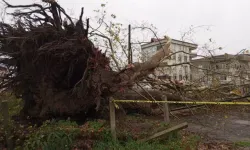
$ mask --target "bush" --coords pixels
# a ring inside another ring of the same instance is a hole
[[[35,150],[39,149],[46,150],[67,150],[71,149],[72,144],[76,137],[80,133],[80,129],[76,127],[79,126],[74,122],[68,121],[70,120],[64,121],[58,121],[58,122],[51,120],[53,121],[47,121],[34,133],[29,136],[28,140],[25,141],[24,146],[24,150]]]

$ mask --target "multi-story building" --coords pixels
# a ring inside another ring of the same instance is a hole
[[[226,55],[219,55],[211,57],[202,58],[196,59],[191,60],[191,70],[192,74],[191,77],[193,82],[197,82],[202,85],[205,86],[210,86],[215,84],[231,84],[237,86],[241,86],[245,85],[249,83],[250,75],[250,55],[246,54],[242,54],[236,55],[224,54]]]
[[[196,49],[198,45],[173,39],[172,38],[170,47],[171,49],[171,56],[167,59],[165,60],[161,63],[159,68],[157,68],[155,74],[159,77],[167,77],[173,80],[190,80],[190,76],[191,72],[190,71],[190,67],[189,63],[192,57],[196,56],[195,55],[195,54],[191,52]],[[158,40],[154,39],[151,39],[151,42],[141,45],[142,55],[142,62],[146,61],[154,54],[160,49],[161,49],[163,45],[167,42],[166,39],[162,39]]]

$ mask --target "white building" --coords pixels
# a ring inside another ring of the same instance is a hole
[[[195,44],[172,39],[171,44],[171,57],[165,60],[161,63],[159,68],[157,68],[155,74],[159,77],[163,77],[161,78],[167,77],[171,79],[172,80],[190,80],[190,76],[191,72],[190,71],[190,67],[189,63],[192,57],[195,57],[195,54],[191,52],[196,49],[197,49],[197,45]],[[166,40],[164,39],[159,40],[151,39],[151,42],[146,44],[141,45],[142,55],[142,60],[143,62],[147,60],[154,54],[155,54],[157,50],[161,49],[162,45],[166,44]],[[182,65],[177,65],[180,64]]]

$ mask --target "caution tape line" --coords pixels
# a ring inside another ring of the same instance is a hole
[[[195,104],[193,105],[198,104],[204,104],[219,105],[250,105],[250,102],[200,102],[184,101],[156,101],[140,100],[112,100],[112,102],[117,103],[161,103],[176,104]]]

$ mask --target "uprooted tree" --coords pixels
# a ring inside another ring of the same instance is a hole
[[[93,109],[100,110],[108,101],[108,97],[122,90],[125,90],[131,87],[138,81],[142,79],[156,68],[164,57],[169,55],[170,51],[170,40],[154,55],[147,62],[141,63],[134,63],[118,72],[112,71],[109,60],[88,38],[89,21],[83,22],[83,7],[78,21],[75,24],[72,19],[58,3],[53,1],[46,1],[46,5],[35,4],[29,5],[12,5],[4,1],[8,8],[12,8],[17,9],[11,15],[15,21],[13,24],[0,22],[0,43],[1,63],[5,64],[9,69],[9,73],[4,76],[4,80],[1,84],[1,89],[12,89],[15,94],[23,99],[24,103],[23,114],[35,117],[38,116],[45,116],[49,114],[58,115],[74,115],[80,113],[86,113]],[[68,21],[63,21],[65,17]]]

